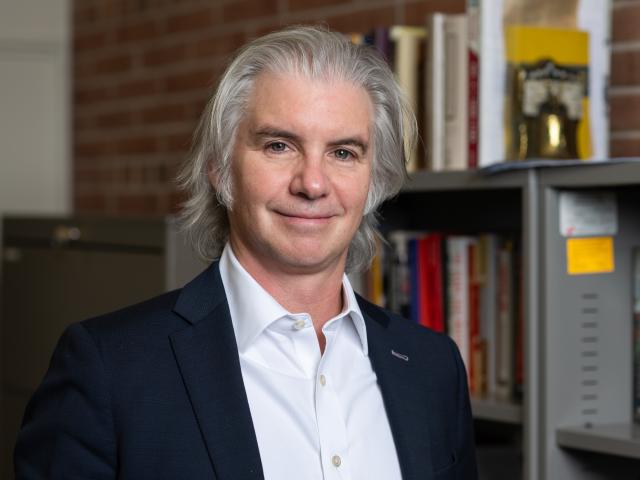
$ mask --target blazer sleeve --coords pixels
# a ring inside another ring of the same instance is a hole
[[[458,394],[457,403],[457,436],[458,440],[457,453],[457,468],[456,479],[465,480],[477,479],[478,477],[475,449],[475,443],[472,412],[471,412],[469,392],[467,382],[467,375],[466,370],[457,346],[453,340],[449,339],[455,354],[458,386],[457,390]]]
[[[98,347],[83,324],[74,324],[64,332],[54,352],[49,369],[42,383],[28,404],[14,453],[16,480],[53,479],[115,479],[117,474],[116,445],[108,379]]]

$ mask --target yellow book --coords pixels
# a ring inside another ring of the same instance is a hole
[[[423,53],[425,39],[427,35],[426,29],[422,27],[404,26],[391,26],[389,33],[390,40],[395,44],[394,69],[396,79],[415,113],[418,117],[421,90],[419,71],[420,58]],[[417,145],[409,152],[407,170],[413,172],[424,167],[424,159]]]
[[[510,26],[505,29],[505,44],[507,63],[507,89],[505,103],[505,132],[507,159],[521,160],[534,158],[585,159],[592,156],[589,114],[588,82],[589,58],[589,34],[580,30],[523,26]]]

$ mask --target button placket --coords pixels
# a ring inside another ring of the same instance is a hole
[[[329,382],[331,378],[331,369],[335,368],[332,363],[336,357],[332,353],[336,330],[329,336],[325,351],[318,366],[318,372],[324,372],[318,375],[315,392],[316,418],[319,436],[320,450],[325,480],[346,480],[351,478],[348,466],[348,460],[345,456],[348,449],[346,426],[338,397],[335,390],[336,385]]]

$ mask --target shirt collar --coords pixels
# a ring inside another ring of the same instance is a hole
[[[237,259],[229,243],[227,243],[220,258],[219,265],[220,272],[228,303],[238,348],[241,353],[245,351],[266,328],[279,319],[294,315],[281,305],[247,272]],[[352,287],[347,276],[343,275],[342,287],[344,309],[336,318],[347,316],[351,319],[359,337],[364,354],[368,355],[368,346],[365,323]]]

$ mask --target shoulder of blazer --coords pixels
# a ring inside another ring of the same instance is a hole
[[[183,287],[117,310],[85,320],[81,322],[92,337],[96,340],[100,339],[104,340],[115,337],[119,339],[147,337],[150,341],[157,336],[162,338],[204,317],[226,299],[219,273],[218,264],[216,261]]]

